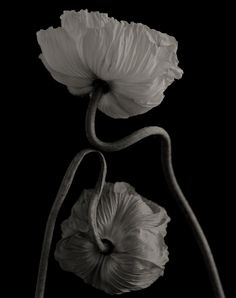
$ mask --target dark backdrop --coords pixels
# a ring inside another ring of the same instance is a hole
[[[231,238],[228,230],[231,220],[229,214],[232,199],[232,195],[229,190],[232,183],[229,161],[231,152],[227,128],[232,126],[231,113],[227,101],[227,88],[230,76],[225,67],[231,62],[232,48],[230,40],[225,35],[229,28],[226,21],[230,15],[221,4],[208,5],[196,3],[177,5],[146,1],[127,6],[128,2],[74,1],[66,1],[62,3],[37,1],[30,4],[18,5],[13,9],[14,17],[5,26],[9,31],[7,42],[14,45],[5,49],[11,54],[11,66],[7,74],[8,90],[6,100],[10,106],[10,116],[6,125],[10,130],[9,137],[13,151],[12,160],[18,164],[12,175],[19,184],[15,198],[17,202],[14,208],[19,216],[18,224],[25,223],[15,237],[19,237],[15,245],[21,248],[24,274],[30,298],[34,295],[41,246],[46,220],[62,178],[69,163],[76,153],[82,149],[90,147],[85,135],[84,119],[88,102],[87,98],[81,99],[70,95],[64,86],[53,80],[38,58],[40,50],[36,40],[36,31],[59,25],[59,17],[65,9],[89,9],[107,13],[117,19],[144,23],[150,27],[176,37],[179,43],[178,56],[184,74],[182,79],[173,83],[165,93],[165,98],[161,105],[142,115],[125,120],[114,120],[98,111],[97,118],[97,133],[101,139],[109,141],[118,139],[141,127],[149,125],[160,125],[168,131],[172,139],[173,147],[173,162],[178,181],[204,229],[215,257],[226,293],[230,295],[230,273],[228,268],[231,258],[229,251]],[[213,297],[203,261],[193,236],[184,218],[170,194],[164,180],[160,162],[160,138],[149,138],[121,152],[105,154],[108,166],[107,181],[126,181],[133,185],[139,193],[165,207],[171,218],[166,239],[170,253],[164,276],[147,289],[124,295],[134,297]],[[85,284],[77,277],[60,269],[52,254],[50,258],[46,292],[45,297],[84,297],[89,294],[108,298],[108,295]],[[60,213],[56,228],[52,251],[60,237],[60,222],[68,216],[71,207],[84,187],[93,187],[99,170],[99,165],[96,159],[91,156],[84,161],[77,174],[70,193]]]

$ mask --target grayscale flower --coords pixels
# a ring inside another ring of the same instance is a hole
[[[62,223],[62,238],[58,243],[56,248],[55,255],[62,269],[74,273],[88,283],[110,294],[120,294],[126,292],[138,290],[148,287],[163,274],[165,265],[168,260],[168,251],[164,241],[167,224],[170,220],[165,210],[157,204],[142,197],[137,193],[133,187],[126,183],[122,182],[113,183],[105,183],[97,209],[97,225],[99,236],[107,247],[106,253],[100,251],[95,242],[88,219],[88,207],[94,190],[84,190],[79,199],[73,207],[70,217]]]
[[[61,27],[37,31],[37,39],[42,51],[41,57],[42,61],[55,80],[67,86],[70,92],[75,95],[90,94],[93,90],[95,80],[101,80],[107,83],[107,91],[101,98],[98,108],[107,115],[114,118],[126,118],[143,113],[160,104],[164,96],[163,93],[174,80],[181,78],[183,72],[178,66],[178,60],[176,55],[177,47],[177,42],[175,38],[166,34],[159,32],[139,23],[128,23],[124,21],[120,22],[101,13],[82,10],[78,12],[72,11],[65,11],[61,17]]]

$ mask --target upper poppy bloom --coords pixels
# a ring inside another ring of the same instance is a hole
[[[121,22],[95,11],[90,13],[86,10],[76,11],[65,11],[61,17],[61,27],[37,31],[37,38],[42,50],[41,59],[55,80],[67,86],[70,92],[75,95],[90,94],[94,87],[94,83],[97,79],[107,82],[107,92],[101,99],[98,108],[110,117],[117,118],[127,118],[134,115],[141,114],[160,104],[164,96],[163,91],[176,79],[181,78],[183,71],[177,66],[178,62],[176,54],[177,48],[177,42],[174,37],[159,32],[141,24]]]
[[[55,256],[63,269],[74,273],[88,283],[110,294],[120,294],[126,292],[138,290],[145,288],[152,284],[159,276],[163,275],[165,263],[168,261],[168,252],[164,240],[166,233],[166,226],[170,219],[163,208],[156,204],[140,196],[129,184],[122,182],[113,183],[105,183],[98,205],[96,218],[99,237],[108,248],[106,253],[100,251],[94,240],[90,225],[88,219],[88,207],[94,190],[85,190],[80,197],[72,209],[71,216],[62,223],[62,239],[58,242],[55,253]]]

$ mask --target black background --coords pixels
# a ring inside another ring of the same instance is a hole
[[[183,78],[173,83],[165,93],[165,98],[161,105],[142,115],[125,120],[114,120],[98,111],[97,118],[97,134],[103,140],[109,141],[116,140],[143,126],[156,125],[164,127],[171,136],[173,148],[173,163],[178,181],[203,227],[213,251],[227,296],[230,296],[230,283],[231,275],[229,270],[231,259],[230,249],[232,240],[229,230],[232,221],[229,213],[233,205],[231,163],[231,145],[229,141],[233,136],[227,129],[233,126],[233,110],[229,106],[232,97],[228,96],[228,87],[232,78],[229,71],[234,50],[232,37],[226,36],[230,29],[230,9],[221,3],[207,6],[198,2],[174,5],[170,2],[162,4],[157,1],[131,4],[127,2],[76,1],[52,2],[35,1],[34,3],[17,5],[11,10],[10,19],[5,25],[7,34],[5,48],[11,58],[11,63],[7,73],[7,93],[4,100],[9,106],[9,115],[5,121],[12,162],[16,165],[12,174],[16,181],[15,187],[9,187],[16,191],[14,209],[19,217],[16,224],[22,226],[14,232],[15,245],[13,250],[19,252],[15,258],[23,261],[18,273],[26,281],[28,297],[33,297],[35,288],[41,246],[46,220],[61,180],[70,161],[78,151],[90,147],[85,135],[84,119],[88,100],[71,96],[65,87],[53,80],[38,58],[40,50],[36,40],[36,31],[53,26],[59,26],[59,17],[64,10],[78,10],[87,8],[94,11],[106,12],[117,19],[144,23],[150,27],[176,37],[179,43],[178,53],[179,65],[184,71]],[[126,181],[133,185],[139,193],[165,207],[172,220],[168,227],[167,242],[170,254],[170,260],[167,264],[164,276],[147,289],[123,295],[133,297],[206,297],[213,297],[203,261],[190,229],[169,192],[164,180],[160,162],[160,138],[149,138],[121,152],[113,153],[105,153],[108,167],[107,181]],[[108,295],[89,286],[72,274],[62,271],[51,255],[45,297],[84,297],[89,294],[107,298]],[[95,184],[99,169],[99,162],[92,155],[84,161],[79,169],[67,200],[60,213],[56,228],[52,251],[60,237],[60,222],[68,216],[71,207],[83,188],[91,187]]]

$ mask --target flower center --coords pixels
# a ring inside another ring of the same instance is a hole
[[[105,251],[101,252],[105,255],[111,254],[114,248],[114,246],[112,242],[110,240],[106,239],[101,239],[101,240],[105,247]]]
[[[111,88],[109,84],[107,84],[109,83],[101,79],[95,79],[92,84],[95,89],[100,88],[102,89],[103,94],[105,94],[109,92],[110,92]]]

